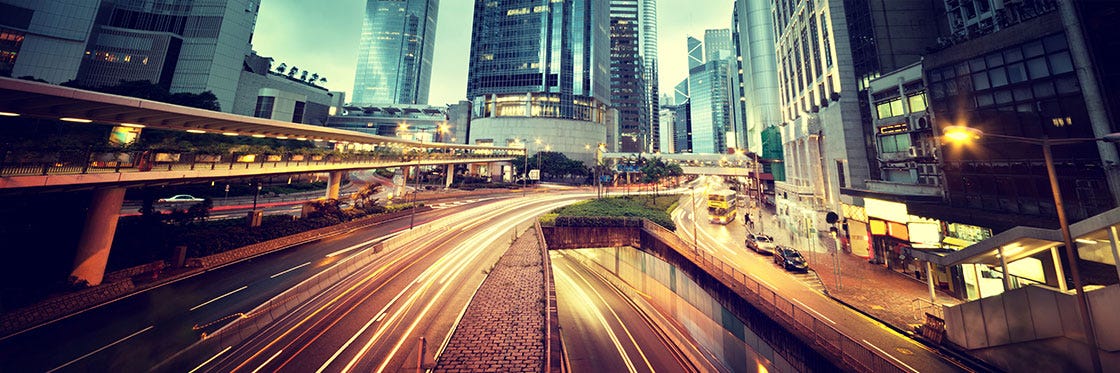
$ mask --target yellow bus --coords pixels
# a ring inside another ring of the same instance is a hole
[[[708,197],[708,212],[711,223],[727,224],[734,220],[737,214],[736,205],[736,196],[734,191],[730,190],[710,191]]]

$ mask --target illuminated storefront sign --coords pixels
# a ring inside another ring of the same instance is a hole
[[[905,132],[909,130],[909,125],[905,123],[901,123],[895,124],[890,125],[882,126],[878,128],[880,134],[884,135],[901,133]]]
[[[868,217],[903,223],[909,222],[909,216],[906,204],[869,198],[865,198],[864,202],[866,213]]]

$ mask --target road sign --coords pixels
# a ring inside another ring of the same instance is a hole
[[[529,179],[535,181],[540,180],[540,171],[541,170],[535,169],[529,171]]]

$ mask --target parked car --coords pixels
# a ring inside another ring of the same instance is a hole
[[[747,233],[746,246],[750,249],[758,253],[765,255],[771,255],[774,253],[776,246],[771,236],[762,234]]]
[[[804,258],[799,251],[790,247],[780,246],[774,251],[773,258],[774,262],[787,271],[806,272],[808,271],[808,266]]]
[[[158,199],[158,202],[165,203],[191,202],[201,202],[205,199],[195,197],[190,195],[183,195],[176,195],[171,197]]]

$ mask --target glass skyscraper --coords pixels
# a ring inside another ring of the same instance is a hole
[[[585,161],[591,160],[599,143],[607,142],[607,131],[616,124],[608,108],[611,101],[610,76],[609,2],[592,0],[545,1],[507,1],[477,0],[475,5],[467,89],[467,97],[474,105],[470,136],[471,144],[515,145],[530,141],[535,144],[528,149],[532,153],[538,139],[543,145],[541,150],[551,149]]]
[[[427,104],[430,83],[438,6],[439,0],[368,0],[360,40],[352,103],[363,105],[370,104]]]
[[[651,119],[648,92],[648,86],[644,80],[644,60],[640,54],[640,45],[639,8],[637,0],[612,0],[610,4],[611,74],[612,103],[619,112],[619,125],[618,150],[622,152],[650,152],[652,147],[650,143],[653,134],[650,127]]]

